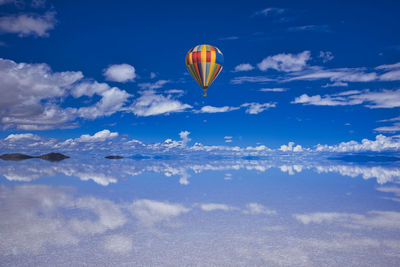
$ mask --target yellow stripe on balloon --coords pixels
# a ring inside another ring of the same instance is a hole
[[[189,53],[188,57],[189,65],[193,64],[193,60],[192,57],[193,53]]]
[[[214,51],[209,52],[211,53],[210,66],[209,70],[208,77],[207,81],[206,86],[209,86],[210,84],[211,79],[215,65],[216,59],[216,52]]]
[[[206,62],[206,54],[207,54],[206,50],[206,46],[204,44],[201,48],[201,62]]]

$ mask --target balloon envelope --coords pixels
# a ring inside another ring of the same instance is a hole
[[[219,49],[210,45],[203,44],[205,45],[199,45],[193,48],[187,53],[186,58],[186,65],[189,71],[193,77],[204,91],[204,96],[206,96],[206,92],[208,88],[222,70],[223,60],[223,55]]]

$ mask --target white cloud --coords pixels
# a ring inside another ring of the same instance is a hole
[[[365,214],[346,213],[328,212],[322,212],[302,214],[295,214],[294,217],[299,221],[304,224],[323,224],[338,224],[344,227],[355,229],[379,229],[400,230],[400,224],[397,223],[400,219],[400,212],[392,211],[370,211]]]
[[[395,138],[387,137],[381,134],[376,136],[376,140],[372,140],[364,139],[360,143],[355,141],[343,142],[338,145],[322,145],[318,144],[315,151],[338,152],[353,152],[372,151],[379,152],[387,150],[400,150],[400,140]]]
[[[204,203],[206,204],[201,204],[200,207],[203,211],[218,211],[216,210],[226,211],[235,210],[236,208],[229,206],[225,204],[213,203]]]
[[[298,26],[290,27],[289,26],[288,31],[295,32],[307,31],[310,32],[329,32],[331,31],[329,25],[301,25],[303,26]]]
[[[170,82],[169,80],[159,80],[153,83],[140,83],[139,86],[142,90],[152,90],[161,88],[166,84]]]
[[[251,64],[247,63],[242,63],[244,64],[237,65],[234,70],[234,72],[246,71],[250,71],[254,69],[254,68]]]
[[[378,122],[387,122],[400,121],[400,116],[396,117],[389,119],[381,120]]]
[[[281,172],[286,172],[290,175],[294,175],[296,172],[299,173],[303,170],[303,166],[301,165],[282,165],[278,168],[280,168]]]
[[[379,78],[381,79],[379,80],[386,81],[399,81],[400,79],[400,70],[395,70],[382,74]]]
[[[184,94],[184,90],[176,89],[169,89],[171,90],[166,90],[165,93],[170,94],[175,94],[179,96],[182,96]]]
[[[400,107],[400,89],[395,90],[383,90],[374,92],[367,90],[360,91],[356,90],[352,90],[336,94],[320,96],[320,95],[309,96],[305,94],[295,98],[296,99],[290,103],[307,105],[330,106],[357,105],[364,104],[364,106],[372,109],[375,108],[391,108]]]
[[[270,108],[272,108],[276,106],[276,103],[266,103],[260,104],[262,103],[251,102],[253,103],[245,103],[240,106],[246,108],[246,110],[245,112],[249,114],[258,114]]]
[[[150,78],[153,79],[157,76],[156,73],[152,72],[150,74]]]
[[[12,142],[24,140],[26,139],[31,140],[39,140],[41,139],[40,136],[29,133],[24,133],[26,134],[11,134],[7,136],[4,140],[7,141]]]
[[[227,36],[229,37],[224,37],[218,38],[218,40],[227,41],[236,40],[240,38],[237,36]]]
[[[23,37],[31,35],[35,36],[44,37],[50,36],[49,35],[48,31],[52,30],[57,22],[55,18],[56,13],[53,11],[49,11],[42,15],[34,14],[28,14],[12,15],[0,17],[0,32],[7,33],[13,33],[18,34],[19,37]]]
[[[319,56],[319,58],[321,58],[324,64],[325,63],[329,61],[333,60],[334,57],[332,52],[328,51],[320,51]]]
[[[253,83],[263,83],[272,81],[276,81],[275,80],[267,77],[261,76],[239,76],[241,77],[236,77],[231,80],[231,83],[236,84],[241,84],[246,82]]]
[[[77,245],[81,239],[85,238],[89,235],[100,234],[116,229],[124,225],[127,221],[126,217],[118,205],[110,201],[92,197],[76,198],[67,191],[62,188],[40,185],[21,185],[10,188],[4,187],[0,187],[0,193],[3,197],[0,212],[2,216],[2,224],[8,227],[0,227],[0,235],[5,242],[0,242],[0,255],[40,254],[44,252],[47,247],[67,247],[73,245]],[[62,210],[74,209],[74,213],[66,217]]]
[[[191,138],[188,137],[190,133],[189,131],[181,131],[179,134],[179,135],[182,140],[182,142],[185,146],[190,140],[191,142]]]
[[[387,193],[391,193],[398,197],[400,197],[400,187],[395,187],[391,186],[393,187],[379,187],[375,189],[378,191]]]
[[[392,64],[381,65],[376,67],[375,69],[382,70],[387,70],[400,69],[400,62]]]
[[[226,143],[230,143],[234,140],[231,139],[234,137],[230,136],[224,136],[224,142]]]
[[[51,128],[55,125],[63,124],[73,118],[74,109],[69,108],[63,110],[47,101],[64,97],[68,94],[68,88],[72,87],[76,82],[83,78],[82,72],[61,72],[53,73],[48,65],[44,64],[35,64],[17,63],[11,60],[0,59],[0,79],[2,82],[0,85],[0,94],[4,96],[0,100],[0,106],[1,124],[5,127],[9,127],[16,126],[21,129],[34,129],[36,126],[40,128]]]
[[[400,131],[400,116],[389,119],[381,120],[378,122],[395,122],[390,126],[384,126],[376,128],[373,130],[380,132],[396,132]]]
[[[190,209],[178,204],[145,199],[135,200],[129,207],[130,212],[131,211],[132,215],[136,217],[142,225],[149,228],[154,228],[155,224],[170,220],[173,218],[190,211]]]
[[[289,142],[288,145],[282,145],[279,150],[283,151],[284,152],[292,151],[293,152],[299,152],[303,151],[303,149],[301,145],[298,145],[294,146],[295,143],[293,142]]]
[[[259,91],[264,92],[283,92],[288,90],[284,88],[262,88],[260,89],[259,90]]]
[[[194,112],[199,113],[219,113],[228,112],[240,109],[237,107],[232,107],[228,106],[218,107],[208,106],[204,106],[199,110]]]
[[[348,83],[337,81],[336,81],[332,83],[328,83],[322,86],[323,88],[332,87],[347,87],[348,85]]]
[[[262,205],[258,203],[250,203],[246,205],[246,209],[242,211],[244,212],[242,213],[253,215],[257,215],[261,214],[268,215],[275,215],[277,211],[269,209],[266,208]]]
[[[295,98],[296,99],[290,103],[297,104],[312,105],[325,106],[329,106],[348,105],[352,105],[361,104],[362,102],[358,100],[348,101],[346,102],[342,100],[344,98],[335,99],[328,95],[322,97],[319,95],[309,96],[306,94],[304,94],[300,96]]]
[[[104,243],[104,248],[108,251],[115,253],[125,254],[131,251],[133,247],[133,242],[132,238],[119,234],[113,234],[115,235],[110,235],[105,238]]]
[[[177,100],[173,99],[171,95],[165,96],[160,94],[156,94],[153,90],[141,91],[141,96],[135,100],[131,106],[126,109],[133,113],[137,116],[151,116],[171,113],[182,112],[187,109],[191,109],[192,106],[188,104],[184,104]]]
[[[110,89],[109,85],[105,83],[99,83],[96,81],[84,81],[74,86],[71,90],[71,94],[73,97],[78,98],[84,96],[92,97],[95,94],[100,95]]]
[[[52,72],[51,68],[46,64],[37,64],[17,63],[11,60],[4,59],[0,59],[0,94],[6,96],[0,100],[0,115],[1,119],[0,124],[5,128],[15,127],[24,130],[38,130],[58,128],[67,128],[76,127],[75,119],[79,117],[93,119],[102,116],[107,116],[121,110],[123,106],[131,95],[125,91],[121,90],[116,87],[110,88],[107,84],[89,80],[83,80],[83,74],[78,71]],[[70,95],[75,98],[83,96],[93,97],[95,94],[101,96],[100,100],[91,106],[85,107],[68,107],[62,108],[60,106],[64,99]]]
[[[299,71],[305,68],[307,64],[307,61],[311,59],[311,55],[310,51],[304,51],[298,54],[283,54],[285,53],[275,55],[273,56],[269,56],[263,60],[257,65],[260,70],[265,71],[269,69],[274,69],[278,71],[288,72]]]
[[[318,173],[327,173],[331,172],[338,173],[343,176],[356,177],[360,176],[364,179],[376,178],[377,184],[384,184],[390,182],[396,181],[397,178],[400,177],[400,169],[391,167],[390,168],[381,166],[373,166],[351,165],[346,165],[340,164],[342,165],[318,165],[314,167]],[[342,152],[340,151],[330,151],[333,152]],[[360,152],[359,150],[354,152]]]
[[[264,16],[274,16],[282,14],[287,10],[283,8],[281,8],[269,7],[256,12],[252,15],[255,16],[261,15]]]
[[[193,111],[196,113],[220,113],[229,112],[240,109],[241,108],[246,108],[245,112],[249,114],[257,114],[262,112],[270,108],[272,108],[276,106],[276,104],[274,103],[262,103],[264,104],[258,103],[253,102],[251,103],[245,103],[238,107],[224,106],[222,107],[204,106],[199,110]]]
[[[400,62],[397,63],[388,65],[383,65],[376,67],[377,68],[375,69],[389,71],[387,72],[382,74],[379,78],[383,81],[396,81],[400,80]]]
[[[400,123],[394,123],[393,125],[389,126],[384,126],[373,129],[378,132],[399,132],[400,130]]]
[[[377,80],[378,76],[376,72],[366,72],[365,68],[344,68],[328,69],[324,69],[318,66],[314,66],[306,69],[306,70],[293,73],[289,74],[294,77],[284,79],[284,81],[305,80],[312,80],[329,79],[333,82],[368,82]]]
[[[106,69],[103,72],[103,74],[108,81],[122,82],[133,81],[136,77],[135,68],[132,66],[128,64],[114,64],[116,65],[111,65]]]
[[[106,129],[101,131],[100,131],[91,136],[92,135],[85,134],[76,139],[76,141],[81,142],[104,142],[104,141],[113,139],[117,137],[118,137],[118,132],[110,132],[110,131]]]
[[[127,92],[116,87],[112,87],[100,94],[102,98],[96,104],[88,107],[82,107],[77,110],[77,114],[81,117],[90,119],[94,119],[98,117],[104,116],[108,116],[113,114],[116,112],[123,110],[123,107],[127,101],[131,96]]]

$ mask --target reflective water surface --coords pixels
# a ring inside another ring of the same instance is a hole
[[[58,162],[49,162],[39,159],[20,161],[0,161],[0,263],[5,266],[122,265],[261,265],[286,266],[400,266],[400,162],[396,160],[366,160],[343,158],[300,158],[292,157],[258,158],[254,157],[202,159],[178,158],[131,158],[111,160],[100,157],[86,158],[82,155]]]

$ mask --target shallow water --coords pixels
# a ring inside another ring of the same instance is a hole
[[[131,158],[119,160],[110,160],[99,157],[85,159],[81,156],[54,163],[36,159],[18,162],[0,161],[0,264],[6,266],[140,265],[209,265],[344,266],[400,266],[400,163],[392,160],[356,160],[298,157],[192,159],[184,158]]]

